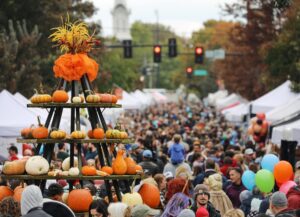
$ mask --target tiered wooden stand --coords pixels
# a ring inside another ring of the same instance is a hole
[[[107,126],[103,116],[101,108],[120,108],[122,105],[106,103],[43,103],[39,104],[27,104],[28,107],[50,108],[48,116],[46,120],[45,125],[48,129],[59,128],[63,110],[65,108],[70,108],[71,116],[71,127],[70,131],[80,130],[80,108],[87,108],[90,122],[93,129],[97,128],[97,125],[102,127],[107,132]],[[77,153],[78,161],[78,165],[80,172],[82,166],[81,157],[82,153],[81,152],[82,143],[92,143],[96,146],[101,167],[105,165],[111,166],[111,159],[109,155],[109,144],[127,143],[130,140],[110,139],[105,139],[101,140],[97,139],[67,139],[61,140],[48,138],[50,139],[18,139],[17,142],[22,143],[33,143],[37,144],[35,154],[38,155],[42,146],[44,146],[43,156],[50,164],[54,151],[54,147],[56,143],[70,143],[70,166],[74,166],[74,147],[77,146],[78,154]],[[99,176],[61,176],[57,177],[45,175],[41,176],[21,175],[0,175],[3,177],[10,179],[31,180],[35,180],[36,184],[40,185],[42,191],[44,190],[47,179],[64,179],[69,180],[70,190],[72,190],[72,184],[71,180],[80,180],[82,185],[82,180],[104,180],[108,197],[110,202],[113,202],[113,199],[111,190],[112,186],[114,187],[118,200],[121,201],[121,191],[119,185],[120,180],[125,183],[126,192],[130,192],[130,186],[129,181],[141,177],[138,175],[121,175]],[[60,80],[56,89],[67,90],[69,85],[71,89],[71,99],[79,94],[79,86],[81,85],[85,98],[88,94],[88,92],[92,90],[91,85],[86,75],[84,75],[80,81],[73,81],[69,83],[62,79]],[[115,149],[112,155],[116,156]]]

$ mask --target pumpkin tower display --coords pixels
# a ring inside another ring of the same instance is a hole
[[[122,201],[119,183],[121,179],[124,183],[126,188],[126,192],[130,192],[129,181],[141,177],[135,173],[135,163],[130,161],[130,166],[127,170],[127,164],[120,154],[113,150],[110,154],[110,148],[117,144],[128,141],[127,133],[114,130],[109,130],[104,119],[101,108],[120,108],[116,96],[108,94],[98,94],[93,91],[91,84],[97,77],[99,67],[95,60],[88,56],[88,52],[99,43],[93,36],[89,34],[86,24],[82,22],[71,23],[68,19],[62,26],[53,29],[54,33],[50,37],[53,42],[60,48],[63,54],[56,59],[54,63],[53,70],[55,77],[59,79],[58,84],[52,94],[37,94],[31,98],[31,103],[27,107],[40,108],[49,108],[49,113],[44,124],[38,119],[38,127],[31,126],[22,130],[22,138],[16,140],[20,143],[32,143],[36,144],[35,155],[26,161],[11,163],[8,162],[4,167],[3,173],[0,176],[10,179],[30,180],[34,179],[37,184],[44,190],[47,179],[64,179],[68,180],[71,193],[73,188],[73,184],[72,180],[78,180],[82,186],[82,180],[95,180],[104,179],[106,189],[109,201],[113,202],[113,197],[111,189],[114,188],[118,200]],[[49,171],[55,146],[57,143],[66,143],[70,144],[70,157],[64,160],[62,167],[62,171]],[[92,143],[96,146],[101,168],[98,171],[94,165],[82,165],[82,143]],[[87,109],[88,117],[92,127],[88,134],[89,138],[86,138],[87,132],[82,131],[80,124],[80,108]],[[59,129],[63,111],[67,107],[70,111],[70,135]],[[115,164],[112,167],[111,154],[117,159]],[[74,211],[84,211],[85,207],[75,207]],[[43,147],[43,157],[38,155]],[[66,92],[71,90],[71,98]],[[18,163],[19,166],[17,170],[14,165]],[[72,197],[67,201],[72,202]],[[78,153],[74,153],[75,147]],[[84,96],[78,94],[82,92]]]

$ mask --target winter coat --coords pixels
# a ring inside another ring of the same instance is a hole
[[[247,190],[246,189],[241,182],[240,186],[233,183],[232,184],[228,186],[226,190],[226,194],[227,194],[232,203],[234,208],[238,208],[242,205],[241,204],[239,196],[240,194],[243,190]]]
[[[184,146],[181,144],[174,143],[170,148],[168,152],[168,153],[170,156],[170,157],[172,164],[176,165],[182,163],[184,160],[184,155],[185,153]]]
[[[291,209],[300,209],[300,186],[296,186],[294,187],[293,187],[289,190],[287,194],[288,204],[288,208]]]
[[[251,202],[253,198],[254,197],[249,197],[251,198],[248,198],[242,201],[241,204],[240,208],[244,213],[246,217],[250,212],[251,210]]]
[[[147,173],[149,173],[153,176],[159,172],[159,168],[158,168],[157,164],[156,164],[153,162],[149,160],[145,160],[139,163],[139,165],[143,168],[144,172],[146,170],[150,171]]]
[[[51,217],[53,216],[48,214],[44,211],[43,211],[41,207],[36,207],[32,209],[27,212],[27,214],[22,216],[23,217]]]
[[[275,217],[295,217],[296,215],[295,216],[295,211],[286,209],[276,214]]]
[[[219,211],[215,209],[215,207],[209,202],[208,201],[207,206],[206,208],[209,213],[209,217],[221,217],[221,215]],[[195,202],[191,208],[191,210],[193,210],[196,215],[196,213],[198,208],[196,202]]]

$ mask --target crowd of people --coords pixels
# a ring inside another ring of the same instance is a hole
[[[264,147],[256,145],[244,132],[242,127],[226,122],[223,116],[215,110],[202,104],[189,104],[181,102],[149,107],[145,111],[125,113],[119,120],[118,125],[127,131],[129,136],[137,140],[132,144],[117,144],[116,149],[125,149],[127,155],[134,159],[143,169],[143,179],[140,184],[151,183],[157,186],[160,192],[160,205],[155,210],[144,204],[137,205],[133,207],[121,202],[108,203],[105,185],[100,181],[85,181],[83,187],[89,189],[94,199],[90,207],[88,216],[137,217],[159,216],[164,217],[249,217],[256,216],[265,217],[269,216],[282,217],[300,216],[300,161],[295,164],[294,182],[297,184],[286,193],[280,192],[276,186],[271,193],[263,193],[256,186],[251,191],[246,188],[242,181],[243,171],[250,170],[255,173],[259,170],[262,157],[267,153],[279,154],[276,146],[267,143]],[[63,195],[69,184],[64,180],[59,180],[54,183],[48,182],[43,196],[38,186],[30,185],[24,189],[20,205],[8,196],[0,204],[0,216],[58,216],[58,211],[54,212],[45,205],[45,197],[54,201],[63,202]],[[96,147],[92,144],[84,144],[82,152],[82,164],[93,164],[101,168],[99,161]],[[69,156],[69,144],[59,144],[53,160],[59,168],[59,163]],[[19,184],[17,180],[2,180],[1,185],[10,185],[13,189]],[[9,149],[10,155],[10,160],[18,159],[16,151],[13,146]],[[32,147],[29,146],[23,150],[23,154],[33,155]],[[65,216],[74,216],[69,208],[64,207]],[[125,192],[121,184],[121,191]]]

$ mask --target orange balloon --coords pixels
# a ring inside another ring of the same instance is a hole
[[[293,175],[293,170],[292,166],[289,162],[285,161],[281,161],[277,163],[274,168],[274,176],[277,182],[280,183],[284,183],[289,180]]]

